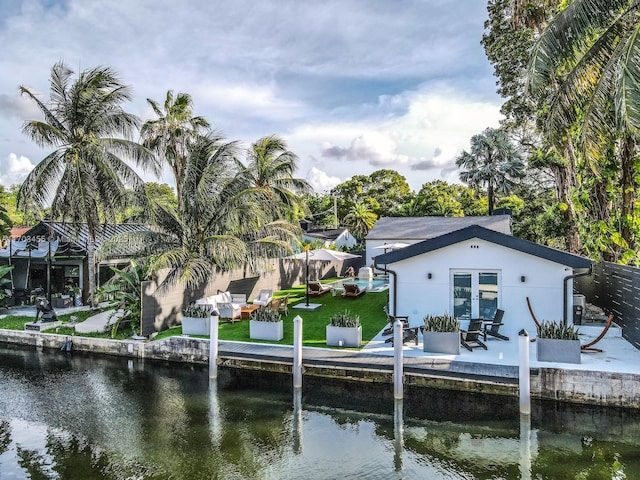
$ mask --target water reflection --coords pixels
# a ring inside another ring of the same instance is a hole
[[[406,400],[394,403],[391,394],[380,393],[381,406],[369,409],[372,393],[346,384],[326,388],[307,380],[304,391],[290,389],[291,377],[265,379],[270,388],[258,388],[257,378],[221,369],[217,382],[210,383],[206,368],[134,362],[132,369],[125,360],[75,355],[71,358],[52,353],[0,348],[0,478],[136,478],[143,479],[254,478],[258,479],[301,478],[536,478],[640,478],[640,417],[626,412],[602,412],[586,409],[546,408],[543,415],[519,421],[518,416],[506,421],[492,419],[444,422],[409,416]],[[451,405],[467,402],[453,395],[447,402]],[[438,411],[433,416],[440,419],[446,412]]]

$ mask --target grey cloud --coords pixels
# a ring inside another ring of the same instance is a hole
[[[343,158],[349,155],[349,149],[336,146],[332,146],[330,147],[324,148],[321,152],[322,157],[334,158],[339,159]]]
[[[439,162],[437,162],[433,159],[425,159],[418,162],[414,163],[410,166],[411,170],[418,171],[431,170],[437,168],[441,166]]]
[[[434,149],[433,157],[437,157],[441,155],[442,153],[442,149],[440,147],[436,147],[435,151]]]

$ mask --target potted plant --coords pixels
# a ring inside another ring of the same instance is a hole
[[[190,305],[182,309],[182,333],[186,335],[210,335],[210,311],[197,305]]]
[[[537,328],[537,337],[536,344],[538,361],[566,363],[581,363],[581,348],[577,330],[571,325],[565,326],[560,323],[549,321],[543,321]]]
[[[334,314],[330,319],[329,324],[326,328],[327,345],[332,346],[341,346],[359,348],[362,342],[362,329],[359,316],[351,314],[349,310]]]
[[[460,324],[459,319],[446,313],[442,315],[427,315],[424,317],[423,334],[423,351],[427,352],[438,353],[453,354],[458,355],[460,352]]]
[[[264,307],[256,310],[250,320],[250,338],[253,339],[276,341],[282,340],[283,336],[283,322],[280,314],[268,307]]]

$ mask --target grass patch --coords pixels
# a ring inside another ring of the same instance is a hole
[[[252,340],[249,336],[249,320],[239,320],[234,323],[225,322],[219,324],[219,339],[224,340],[289,345],[293,345],[293,320],[297,314],[303,318],[303,346],[326,347],[326,326],[329,322],[329,318],[334,314],[348,309],[352,313],[360,316],[362,327],[362,333],[363,345],[369,342],[387,323],[387,317],[383,310],[388,301],[388,292],[368,292],[364,295],[356,299],[346,299],[339,296],[333,297],[330,292],[320,297],[313,297],[313,303],[320,303],[324,305],[314,311],[302,311],[291,308],[296,303],[305,301],[305,287],[302,286],[276,292],[273,298],[279,298],[289,294],[289,316],[283,316],[283,339],[279,342],[260,340]],[[159,333],[154,339],[161,339],[181,334],[181,326],[176,326]]]

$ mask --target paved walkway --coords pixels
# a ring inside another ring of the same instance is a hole
[[[486,342],[488,350],[476,349],[472,352],[462,348],[459,355],[436,354],[422,351],[422,340],[420,336],[418,347],[412,341],[403,347],[405,370],[419,372],[432,372],[439,375],[456,376],[470,376],[491,378],[499,377],[505,381],[518,378],[519,353],[519,338],[512,338],[508,341],[488,338]],[[581,353],[581,364],[542,362],[537,361],[535,342],[529,342],[530,350],[529,355],[531,368],[555,368],[570,370],[640,374],[640,351],[623,338],[619,328],[611,328],[607,334],[597,345],[603,352]],[[336,367],[384,370],[392,370],[394,350],[381,336],[377,336],[361,350],[318,348],[303,348],[304,364],[323,365]],[[220,355],[248,359],[261,359],[291,363],[293,354],[293,346],[225,341],[220,341]],[[581,327],[581,343],[585,344],[597,337],[603,327]]]

